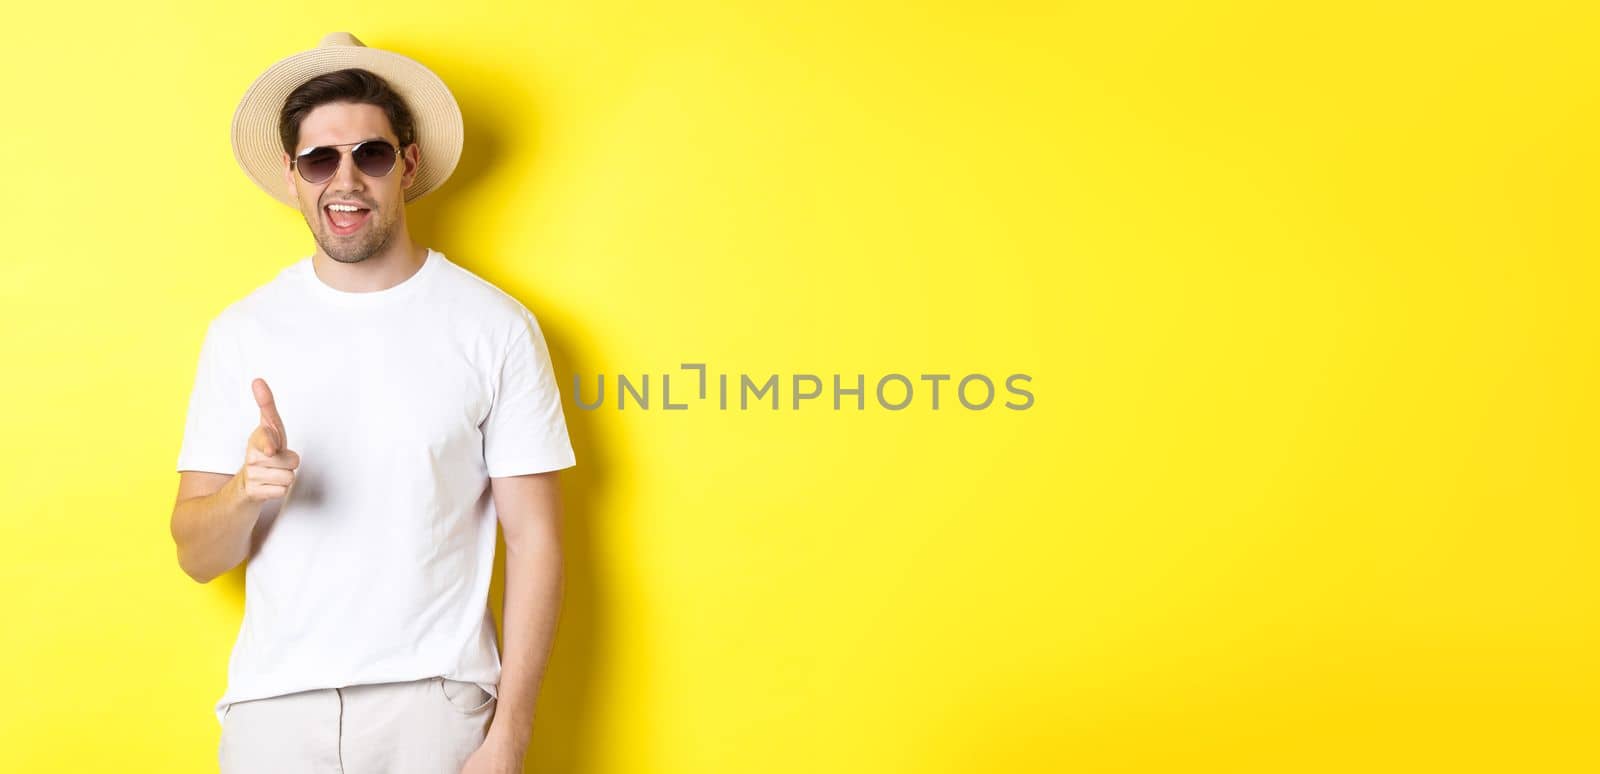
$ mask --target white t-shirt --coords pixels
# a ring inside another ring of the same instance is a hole
[[[176,469],[234,474],[243,467],[247,439],[261,419],[250,385],[259,376],[272,390],[290,448],[301,456],[296,481],[287,496],[264,503],[247,562],[245,610],[229,664],[227,689],[214,707],[220,724],[229,703],[307,690],[439,676],[474,683],[496,696],[501,664],[487,598],[495,560],[498,519],[488,479],[562,469],[576,464],[546,343],[534,314],[506,293],[430,248],[424,266],[400,284],[375,292],[341,292],[317,278],[309,256],[283,269],[275,278],[222,310],[209,324],[201,350]]]

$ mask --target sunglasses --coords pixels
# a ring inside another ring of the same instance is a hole
[[[312,147],[301,152],[291,163],[307,183],[319,184],[332,178],[339,168],[344,153],[339,148],[353,145],[349,152],[357,169],[369,177],[384,177],[394,168],[399,151],[394,145],[384,140],[379,139],[344,144]]]

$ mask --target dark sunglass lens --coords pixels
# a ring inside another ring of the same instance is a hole
[[[320,183],[333,176],[337,170],[340,159],[340,154],[337,149],[326,147],[319,147],[299,157],[296,164],[303,178],[309,183]]]
[[[396,150],[394,146],[384,141],[375,141],[362,144],[355,149],[354,160],[358,168],[365,174],[372,177],[381,177],[389,173],[393,167],[396,157]]]

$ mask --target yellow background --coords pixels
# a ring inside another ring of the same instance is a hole
[[[464,111],[468,145],[455,177],[411,208],[415,236],[515,295],[541,318],[566,395],[578,466],[567,474],[568,600],[536,721],[529,772],[976,772],[1593,771],[1600,764],[1596,541],[1596,181],[1600,179],[1599,19],[1592,3],[1327,3],[382,3],[31,5],[11,9],[0,37],[4,410],[0,771],[214,771],[218,698],[242,608],[242,570],[200,586],[179,571],[168,529],[183,414],[206,321],[314,247],[300,215],[261,194],[234,165],[227,129],[239,95],[264,67],[338,29],[421,60],[452,85]],[[732,374],[1031,373],[1032,410],[928,410],[576,411],[571,375],[663,373],[689,360]]]

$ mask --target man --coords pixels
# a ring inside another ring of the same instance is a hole
[[[229,664],[227,690],[214,707],[223,731],[218,753],[223,773],[300,772],[497,774],[522,771],[537,691],[554,632],[561,590],[556,471],[576,464],[544,338],[536,318],[521,303],[437,252],[412,242],[404,204],[444,183],[460,155],[461,114],[444,83],[420,64],[336,32],[315,49],[278,61],[247,92],[234,118],[234,149],[240,164],[259,187],[303,214],[318,248],[212,318],[203,340],[178,463],[181,479],[170,526],[182,569],[205,583],[247,560],[245,614]],[[508,544],[503,667],[487,599],[495,558],[497,521]]]

